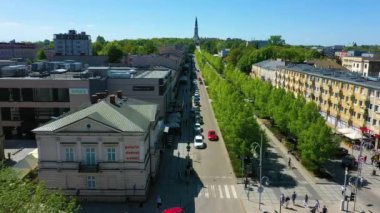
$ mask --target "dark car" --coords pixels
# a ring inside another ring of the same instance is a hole
[[[341,163],[342,167],[347,167],[349,169],[356,169],[358,165],[358,163],[356,159],[353,155],[345,155],[347,156],[343,157]]]
[[[346,156],[347,154],[348,156],[348,150],[342,147],[340,147],[336,150],[336,154],[335,154],[337,158],[341,158]]]

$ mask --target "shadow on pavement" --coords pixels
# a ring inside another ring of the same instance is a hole
[[[268,148],[262,159],[263,164],[262,165],[262,176],[265,176],[269,178],[269,186],[276,187],[290,188],[294,188],[297,184],[296,180],[291,176],[285,173],[289,168],[279,162],[279,159],[284,158],[278,154],[279,153],[274,152],[270,149],[268,149],[272,147],[268,144]],[[258,180],[259,169],[258,164],[259,166],[259,162],[257,159],[255,162],[255,175],[256,173],[255,179]]]

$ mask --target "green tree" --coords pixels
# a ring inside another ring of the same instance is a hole
[[[47,57],[44,50],[42,49],[38,51],[37,54],[37,60],[46,60],[47,58]]]
[[[22,180],[17,178],[13,170],[0,166],[0,212],[15,212],[15,213],[32,212],[79,212],[79,206],[77,206],[74,199],[68,198],[61,194],[48,191],[41,183],[37,183],[26,180]]]
[[[106,44],[106,45],[101,52],[103,54],[108,56],[108,62],[111,63],[120,63],[120,61],[123,55],[123,52],[121,46],[115,41],[114,41]]]
[[[281,46],[285,45],[285,40],[282,39],[282,36],[278,35],[272,35],[268,40],[269,44],[272,45]]]
[[[105,41],[104,37],[99,35],[100,36],[97,36],[96,40],[92,45],[92,51],[93,55],[100,55],[102,50],[105,46],[106,45],[106,41]]]

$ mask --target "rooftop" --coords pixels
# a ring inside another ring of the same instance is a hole
[[[86,118],[96,121],[120,132],[145,132],[148,128],[150,123],[156,119],[157,105],[147,102],[131,98],[116,99],[116,105],[110,103],[108,96],[107,98],[99,102],[77,111],[73,111],[66,114],[57,120],[54,120],[33,130],[33,132],[54,132],[66,127]]]
[[[253,65],[270,70],[275,70],[279,68],[281,66],[285,66],[285,62],[284,61],[272,60],[264,60],[266,61],[262,61]]]
[[[365,78],[363,77],[359,74],[351,72],[347,72],[346,70],[336,69],[328,69],[316,68],[310,65],[306,64],[290,64],[281,68],[284,68],[282,69],[290,70],[307,74],[314,76],[323,78],[330,79],[346,83],[348,83],[373,89],[380,90],[380,81],[379,81],[375,78],[369,78],[371,77]]]

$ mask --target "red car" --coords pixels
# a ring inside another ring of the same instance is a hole
[[[208,133],[208,139],[211,141],[217,141],[219,138],[215,131],[213,130],[209,130]]]
[[[175,207],[173,208],[167,209],[162,212],[164,213],[185,213],[184,209],[180,207]]]

